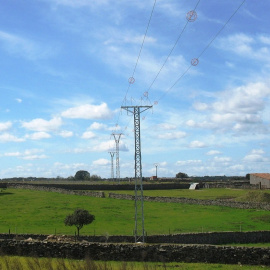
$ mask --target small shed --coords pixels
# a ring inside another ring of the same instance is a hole
[[[199,189],[199,183],[191,183],[189,189],[193,190],[198,189]]]
[[[270,187],[270,173],[251,173],[250,176],[250,184],[253,185],[258,185],[263,189],[269,189]]]

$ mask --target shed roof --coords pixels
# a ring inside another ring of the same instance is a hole
[[[253,175],[264,179],[270,180],[270,173],[252,173],[249,175]]]

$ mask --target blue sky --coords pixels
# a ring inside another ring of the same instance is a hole
[[[77,170],[85,170],[103,177],[111,177],[111,159],[108,151],[112,151],[115,145],[112,133],[122,133],[120,141],[120,177],[134,177],[134,153],[133,116],[120,109],[122,105],[154,106],[141,114],[142,171],[144,176],[156,175],[154,163],[158,163],[158,176],[173,177],[180,171],[192,175],[243,175],[254,172],[269,172],[270,86],[270,18],[268,12],[270,5],[268,0],[257,1],[249,0],[213,0],[157,0],[154,7],[154,1],[128,0],[5,0],[1,2],[0,19],[0,178],[25,176],[51,177],[75,175]],[[187,13],[195,9],[198,18],[193,22],[187,22]],[[146,36],[146,31],[153,5],[154,9]],[[191,65],[191,59],[199,59],[196,66]],[[133,84],[128,84],[131,76],[136,80]]]

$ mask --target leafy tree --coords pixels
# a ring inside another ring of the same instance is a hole
[[[90,178],[90,173],[88,171],[80,170],[78,171],[77,171],[74,178],[76,179],[74,180],[89,180]]]
[[[185,173],[180,172],[176,174],[176,178],[188,178],[188,175]]]
[[[65,225],[68,226],[76,226],[77,230],[77,234],[79,238],[79,235],[80,229],[85,225],[91,224],[95,219],[95,216],[89,213],[87,210],[77,208],[72,214],[71,214],[67,216],[66,217],[64,221]]]

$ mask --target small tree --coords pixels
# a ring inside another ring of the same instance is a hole
[[[101,177],[95,174],[94,174],[92,175],[91,175],[90,179],[93,180],[98,181],[96,180],[101,180]]]
[[[77,234],[79,238],[79,235],[80,229],[85,225],[91,224],[95,219],[95,216],[89,213],[87,210],[77,208],[72,214],[71,214],[67,216],[66,217],[64,221],[65,225],[68,226],[76,226],[77,230]]]
[[[80,170],[78,171],[77,171],[74,178],[76,179],[74,180],[90,180],[90,173],[88,171]]]

